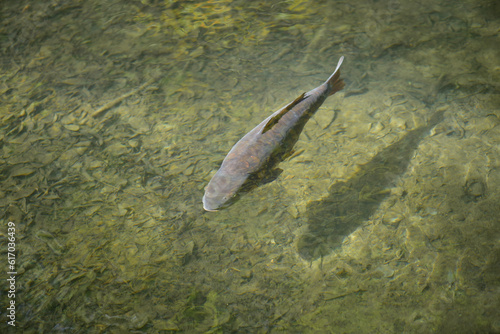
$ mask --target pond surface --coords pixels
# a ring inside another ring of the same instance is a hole
[[[500,6],[494,1],[329,1],[307,0],[271,1],[117,1],[54,1],[49,2],[3,1],[0,13],[0,206],[2,250],[6,267],[13,252],[12,267],[3,271],[5,292],[14,285],[15,294],[2,295],[2,328],[30,333],[172,333],[500,333],[500,244]],[[327,100],[305,127],[291,158],[278,165],[284,172],[272,182],[258,186],[224,211],[204,212],[201,201],[204,188],[233,144],[270,114],[325,81],[342,55],[346,57],[341,70],[346,87]],[[14,300],[15,312],[7,310]]]

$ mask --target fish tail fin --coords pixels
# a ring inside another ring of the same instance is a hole
[[[336,68],[332,75],[327,79],[326,84],[331,88],[331,92],[330,95],[332,95],[339,91],[343,89],[345,84],[343,80],[343,79],[340,78],[340,66],[341,66],[344,59],[343,55],[339,60]]]

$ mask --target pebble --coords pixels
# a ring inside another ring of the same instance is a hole
[[[76,131],[75,132],[80,130],[80,127],[78,125],[72,124],[68,124],[63,126],[68,130],[72,131]]]

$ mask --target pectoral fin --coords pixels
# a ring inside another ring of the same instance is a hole
[[[270,130],[274,125],[278,123],[281,118],[290,110],[296,105],[304,99],[306,93],[302,93],[301,95],[292,102],[286,106],[276,115],[270,119],[264,127],[262,131],[262,133],[264,133]]]

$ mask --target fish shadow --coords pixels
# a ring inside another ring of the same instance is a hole
[[[409,132],[401,139],[381,151],[369,162],[359,167],[358,171],[347,182],[338,182],[331,185],[327,196],[320,200],[309,203],[306,212],[308,227],[307,231],[301,236],[298,242],[298,251],[301,257],[307,260],[312,261],[329,254],[341,245],[345,237],[353,232],[376,211],[382,202],[390,193],[390,189],[401,175],[405,172],[418,145],[430,130],[442,120],[444,111],[434,112],[427,125],[418,128]]]

